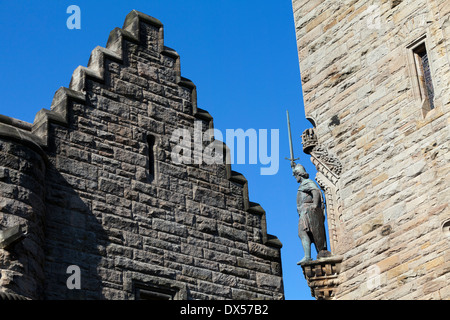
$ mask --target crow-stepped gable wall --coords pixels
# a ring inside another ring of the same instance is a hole
[[[163,25],[158,20],[133,10],[126,18],[123,28],[116,28],[110,33],[106,48],[98,47],[93,50],[87,67],[79,67],[74,71],[69,88],[60,88],[55,94],[50,110],[40,110],[32,124],[0,115],[0,279],[0,298],[12,299],[284,299],[279,239],[266,233],[265,212],[260,205],[249,201],[246,179],[226,164],[176,164],[170,156],[175,143],[170,140],[173,131],[179,128],[193,130],[195,121],[201,121],[204,130],[213,127],[213,120],[208,112],[197,107],[195,84],[180,75],[180,58],[174,50],[164,46]],[[226,147],[221,141],[216,141],[226,153]],[[75,287],[78,273],[80,288]]]

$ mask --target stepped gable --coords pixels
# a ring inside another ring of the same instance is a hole
[[[283,299],[280,249],[282,245],[277,237],[267,234],[265,212],[259,204],[249,201],[247,181],[243,175],[232,170],[229,164],[210,165],[174,164],[170,158],[174,143],[170,138],[173,131],[179,128],[193,129],[195,121],[201,121],[203,129],[213,128],[213,117],[205,110],[198,108],[195,83],[180,75],[180,57],[176,51],[165,46],[163,25],[159,20],[134,10],[127,15],[123,27],[111,31],[105,48],[97,47],[92,51],[87,67],[80,66],[74,71],[68,88],[62,87],[56,91],[50,109],[39,110],[32,124],[0,115],[0,142],[7,147],[1,148],[0,164],[10,175],[15,170],[22,175],[20,168],[9,168],[8,157],[22,157],[15,150],[18,144],[33,152],[33,160],[41,166],[43,193],[39,193],[39,212],[32,215],[24,222],[28,237],[35,230],[35,245],[40,248],[38,257],[33,257],[22,263],[21,272],[5,271],[29,284],[25,291],[12,284],[0,287],[0,291],[34,299],[86,298],[131,299],[138,297],[139,290],[168,294],[172,298],[213,299],[217,298],[240,299],[254,298]],[[68,276],[65,268],[70,265],[80,265],[83,282],[87,286],[82,290],[68,290],[65,284]],[[5,222],[0,227],[12,225],[17,220],[14,212],[0,209],[0,216]],[[16,201],[12,192],[0,194],[3,201]],[[213,138],[205,143],[217,143],[227,153],[226,144]],[[14,179],[0,179],[0,183],[14,185]]]

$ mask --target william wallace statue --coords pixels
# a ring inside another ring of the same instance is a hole
[[[290,152],[290,158],[293,174],[297,181],[300,185],[297,194],[297,211],[299,215],[298,230],[298,234],[306,256],[296,264],[301,264],[312,260],[311,255],[311,245],[313,242],[318,253],[317,259],[319,259],[331,256],[331,253],[327,250],[327,246],[325,228],[325,218],[324,211],[325,207],[321,190],[319,188],[313,180],[309,179],[309,175],[303,166],[294,162],[299,159],[294,159],[291,133],[289,117],[289,113],[287,111],[287,119],[289,136]]]
[[[305,170],[303,166],[299,164],[295,164],[292,169],[294,177],[300,184],[297,194],[297,211],[299,215],[298,230],[298,235],[301,240],[305,255],[306,256],[296,264],[301,264],[311,260],[311,245],[313,242],[318,253],[317,259],[319,259],[331,256],[331,254],[327,249],[325,226],[324,203],[321,191],[314,181],[310,179],[308,174]]]

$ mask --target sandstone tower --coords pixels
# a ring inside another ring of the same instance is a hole
[[[306,117],[311,121],[313,127],[302,134],[304,151],[309,154],[318,171],[316,179],[325,192],[328,209],[328,223],[331,251],[343,259],[335,269],[323,270],[325,282],[314,281],[318,276],[310,268],[307,272],[314,296],[327,291],[327,299],[450,299],[450,182],[450,3],[445,0],[361,0],[309,1],[293,0],[293,6]]]
[[[249,201],[246,178],[226,164],[176,164],[170,153],[177,142],[170,139],[175,129],[185,129],[190,132],[200,123],[203,131],[213,127],[213,120],[208,112],[197,107],[195,84],[180,75],[180,58],[176,51],[164,46],[163,25],[158,20],[136,11],[127,15],[123,28],[112,29],[105,49],[99,46],[93,50],[87,67],[79,67],[74,71],[69,88],[60,88],[55,94],[50,110],[40,110],[32,124],[0,115],[0,299],[284,299],[279,239],[266,233],[265,211],[256,203]],[[80,288],[69,279],[79,268]],[[226,146],[212,137],[205,144],[215,143],[226,154]]]

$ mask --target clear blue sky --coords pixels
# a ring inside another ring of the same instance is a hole
[[[0,113],[32,123],[35,115],[42,108],[49,108],[55,91],[62,86],[68,87],[72,73],[78,65],[87,66],[90,53],[97,45],[105,46],[110,31],[116,27],[122,27],[126,15],[134,8],[160,20],[165,28],[165,45],[175,49],[180,55],[182,76],[191,79],[197,86],[198,106],[208,111],[214,118],[215,127],[225,133],[225,129],[280,129],[280,167],[277,175],[265,176],[260,174],[261,164],[245,165],[233,165],[233,170],[243,173],[248,180],[250,201],[260,203],[267,213],[268,233],[276,235],[283,244],[282,253],[283,274],[286,300],[312,299],[301,269],[296,263],[304,256],[297,234],[296,194],[298,185],[292,175],[289,162],[283,158],[289,157],[288,135],[286,125],[286,108],[290,113],[295,152],[313,178],[316,172],[308,157],[301,151],[301,133],[312,125],[305,119],[291,0],[190,0],[167,0],[87,1],[83,0],[59,1],[12,1],[0,0],[0,18],[2,29],[0,36],[0,60],[2,64],[0,75],[0,90],[2,97]],[[66,13],[67,6],[74,4],[81,8],[81,30],[70,30],[65,26],[70,14]]]

